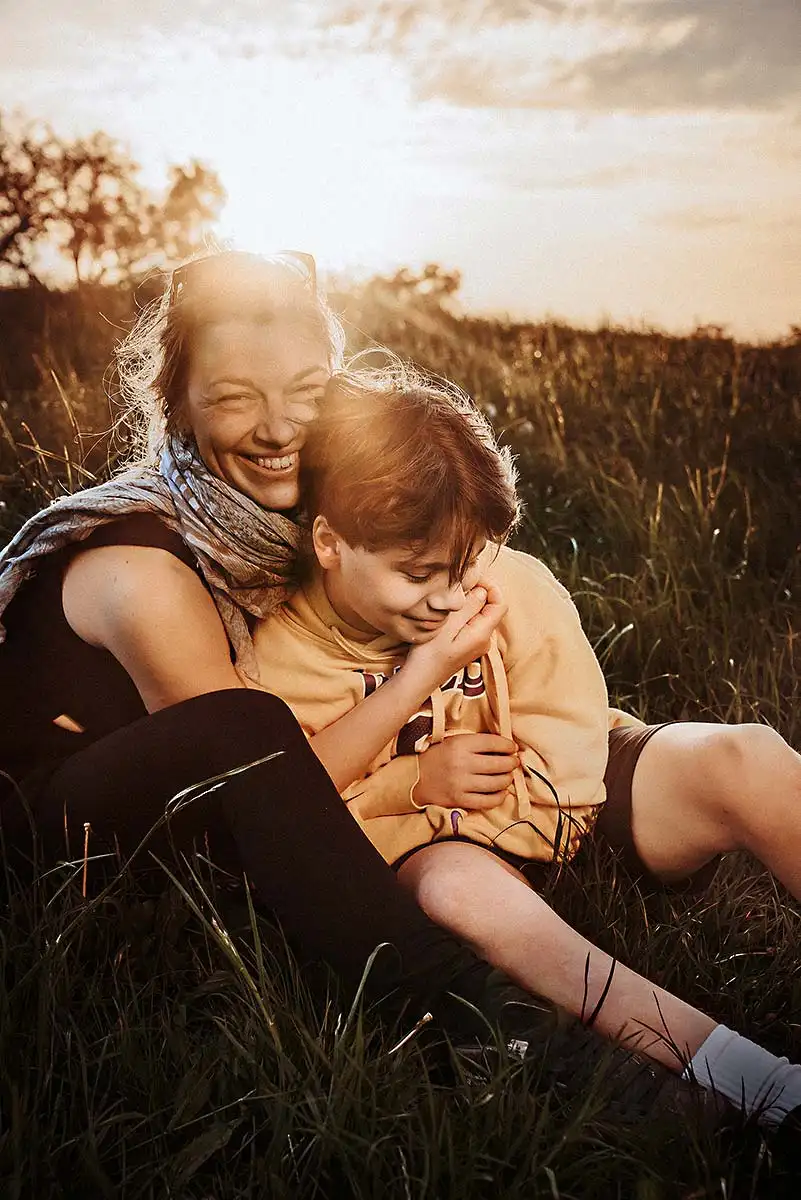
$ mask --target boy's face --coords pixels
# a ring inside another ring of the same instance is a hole
[[[322,553],[316,536],[315,545],[324,573],[324,583],[329,600],[342,619],[362,631],[390,635],[400,642],[423,643],[433,638],[449,613],[462,607],[467,592],[478,583],[484,563],[480,558],[486,544],[485,539],[476,540],[463,578],[452,583],[449,576],[447,547],[434,545],[421,549],[401,547],[378,551],[351,546],[331,531],[336,543]]]

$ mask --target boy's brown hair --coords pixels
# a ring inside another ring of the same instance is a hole
[[[416,549],[439,544],[448,547],[451,580],[462,576],[479,537],[501,544],[508,538],[519,516],[515,469],[510,451],[499,446],[490,424],[466,395],[453,385],[431,381],[404,364],[396,363],[386,368],[343,371],[331,377],[319,416],[302,454],[304,503],[310,518],[322,514],[347,543],[373,552],[404,545]]]

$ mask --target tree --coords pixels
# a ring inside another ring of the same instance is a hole
[[[118,144],[106,134],[99,132],[60,147],[60,155],[54,171],[55,181],[51,202],[55,211],[51,226],[60,245],[71,260],[78,286],[85,281],[100,282],[115,274],[126,275],[141,251],[144,232],[146,198],[137,178],[138,167]]]
[[[34,244],[48,232],[53,218],[51,199],[54,184],[53,165],[58,162],[59,148],[51,133],[44,127],[28,126],[15,132],[0,114],[0,263],[5,265],[13,282],[25,281],[31,276],[30,261]]]
[[[377,276],[369,282],[368,287],[373,293],[386,295],[397,305],[427,308],[441,308],[456,295],[461,285],[461,275],[458,270],[448,271],[438,264],[431,263],[424,266],[422,271],[416,273],[408,268],[402,268],[389,277]]]
[[[170,184],[160,211],[151,217],[151,237],[169,259],[178,260],[185,258],[200,248],[210,225],[218,219],[226,198],[226,193],[216,173],[197,160],[191,160],[187,166],[171,166],[169,172]]]
[[[45,126],[28,126],[15,130],[0,118],[0,262],[13,282],[26,282],[35,277],[36,264],[45,248],[63,262],[69,262],[76,283],[122,281],[153,266],[179,260],[201,247],[208,227],[219,216],[226,194],[216,173],[198,161],[170,168],[169,182],[163,198],[144,187],[139,178],[139,167],[121,144],[102,131],[67,142],[60,140]]]

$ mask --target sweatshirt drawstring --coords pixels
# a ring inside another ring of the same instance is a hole
[[[496,634],[493,632],[487,654],[487,658],[493,678],[497,703],[497,718],[500,735],[513,742],[510,700],[506,673],[501,655],[498,647]],[[519,763],[513,772],[513,779],[517,804],[518,819],[527,818],[531,812],[531,805],[522,768]]]
[[[441,688],[438,687],[431,696],[432,714],[432,730],[430,742],[431,745],[437,744],[443,740],[445,736],[445,703]]]

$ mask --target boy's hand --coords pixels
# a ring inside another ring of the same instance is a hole
[[[422,807],[431,804],[468,809],[490,809],[501,803],[505,792],[513,783],[513,771],[521,764],[515,742],[496,734],[458,734],[430,747],[419,756],[419,780],[413,791],[414,803]]]
[[[422,644],[411,647],[402,670],[419,672],[426,678],[429,692],[439,686],[458,670],[479,658],[487,651],[492,633],[507,610],[500,589],[494,584],[486,583],[475,586],[468,594],[462,607],[448,616],[434,637]]]

